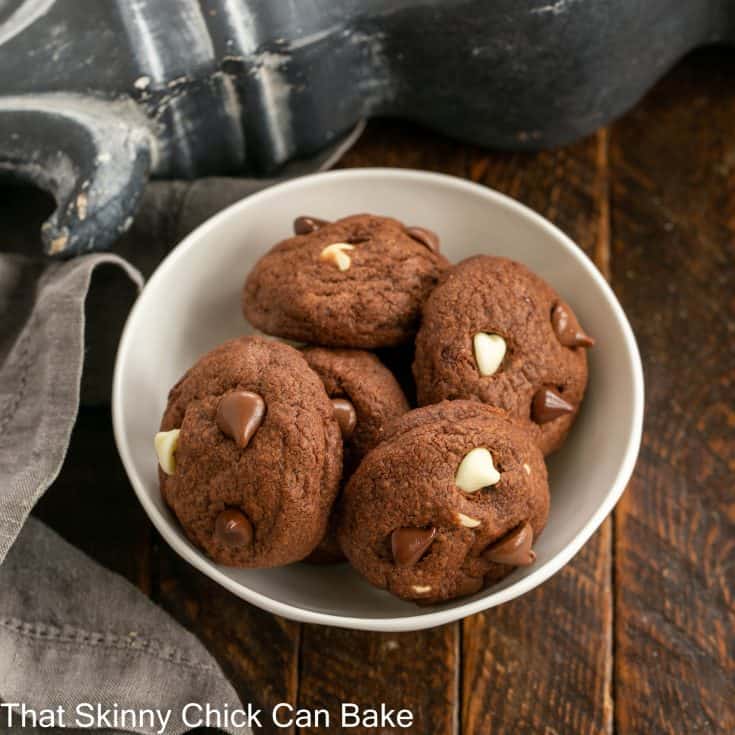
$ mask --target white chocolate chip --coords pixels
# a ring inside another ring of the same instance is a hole
[[[457,517],[460,523],[464,526],[470,528],[475,528],[481,525],[481,521],[458,512]]]
[[[336,265],[339,270],[343,272],[349,269],[351,262],[351,258],[345,251],[354,249],[353,245],[346,243],[333,243],[325,247],[320,254],[320,259]]]
[[[455,483],[459,489],[472,494],[484,487],[496,485],[500,479],[500,474],[494,467],[492,455],[486,448],[479,447],[472,450],[465,455],[458,468],[455,479]]]
[[[173,475],[176,467],[175,456],[179,438],[180,429],[174,429],[166,432],[158,432],[154,439],[154,444],[160,466],[165,473],[169,475]]]
[[[506,354],[506,342],[500,335],[478,332],[473,336],[474,355],[479,371],[482,376],[489,376],[494,374],[500,366]]]
[[[413,585],[411,589],[416,594],[425,594],[432,591],[432,587],[428,585]]]
[[[527,475],[531,476],[531,468],[527,463],[523,463],[523,468]]]

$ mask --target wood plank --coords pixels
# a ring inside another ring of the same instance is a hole
[[[612,733],[612,524],[608,519],[571,563],[544,585],[520,599],[464,621],[462,731],[468,735],[492,733]],[[470,177],[510,195],[543,214],[573,238],[593,258],[605,276],[609,268],[609,254],[607,132],[602,130],[595,136],[567,148],[535,154],[484,154],[478,151],[469,156]]]
[[[562,735],[566,733],[612,733],[613,703],[611,681],[612,659],[612,591],[610,581],[612,523],[608,520],[569,565],[542,586],[522,597],[493,610],[464,620],[463,702],[462,721],[464,733],[544,733]]]
[[[161,540],[156,547],[159,575],[157,589],[158,602],[182,624],[196,634],[220,664],[246,707],[249,702],[263,710],[261,733],[294,733],[294,728],[277,728],[273,725],[270,714],[273,707],[280,702],[296,703],[298,674],[299,624],[270,614],[242,601],[183,561]]]
[[[347,732],[340,725],[339,715],[342,702],[354,703],[363,708],[379,708],[383,704],[390,709],[408,709],[412,715],[412,725],[407,728],[389,727],[354,727],[349,733],[400,732],[428,735],[433,733],[448,735],[457,731],[459,668],[459,624],[452,624],[432,630],[399,634],[382,634],[314,626],[303,626],[299,698],[299,707],[328,709],[333,732]],[[325,731],[316,727],[305,727],[299,731],[305,734]]]
[[[647,387],[645,437],[634,481],[616,511],[616,722],[619,732],[694,733],[735,733],[735,608],[733,599],[735,558],[735,507],[733,500],[735,461],[735,413],[732,394],[735,377],[735,208],[735,62],[731,54],[712,50],[696,54],[662,82],[639,107],[613,127],[611,137],[613,284],[634,326],[646,367]]]
[[[458,732],[459,690],[458,691],[460,625],[456,623],[441,628],[413,633],[393,634],[378,634],[310,626],[303,626],[299,691],[299,706],[328,709],[334,725],[342,701],[354,702],[365,707],[387,706],[409,708],[415,717],[413,726],[400,732],[449,735]],[[465,174],[466,158],[464,146],[408,125],[386,121],[371,122],[359,143],[341,162],[341,167],[376,166],[397,166],[423,168],[451,173],[461,176]],[[349,732],[362,733],[375,732],[369,728],[357,728]],[[304,728],[303,733],[316,732],[316,729]]]

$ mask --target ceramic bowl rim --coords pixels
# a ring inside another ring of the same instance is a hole
[[[397,632],[425,629],[449,623],[507,602],[525,594],[550,578],[573,558],[610,513],[624,491],[633,471],[641,444],[644,409],[644,381],[640,355],[631,326],[610,286],[590,259],[567,235],[541,215],[510,197],[487,187],[446,174],[409,169],[375,168],[352,168],[301,176],[270,187],[241,199],[207,219],[172,249],[150,277],[129,314],[118,347],[113,378],[112,409],[114,435],[120,456],[133,488],[146,513],[166,542],[185,560],[238,597],[267,611],[295,621],[363,630]],[[612,484],[599,506],[576,536],[549,560],[518,581],[499,591],[487,590],[485,596],[451,608],[405,616],[378,618],[345,616],[311,610],[272,599],[230,578],[213,562],[195,553],[175,528],[172,520],[164,516],[149,497],[136,466],[123,426],[124,385],[124,368],[128,361],[136,320],[147,293],[153,292],[170,269],[192,249],[207,241],[223,220],[237,216],[242,210],[266,205],[269,199],[326,178],[343,181],[373,179],[381,180],[387,178],[402,179],[406,184],[430,182],[485,198],[516,216],[530,221],[539,227],[582,266],[611,310],[623,334],[632,376],[632,420],[623,458]]]

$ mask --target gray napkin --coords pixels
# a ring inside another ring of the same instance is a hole
[[[0,313],[4,314],[0,327],[0,477],[3,481],[0,499],[0,564],[10,549],[31,509],[58,474],[66,451],[78,407],[84,345],[84,304],[92,273],[102,263],[117,264],[138,286],[143,284],[138,272],[118,257],[110,254],[90,255],[64,263],[45,264],[42,260],[4,254],[0,256]]]
[[[171,713],[163,731],[174,735],[188,731],[181,718],[183,705],[190,702],[210,702],[214,706],[239,706],[238,698],[216,664],[196,638],[182,628],[121,577],[103,569],[34,518],[29,519],[6,559],[0,576],[3,593],[0,597],[0,692],[5,703],[24,703],[35,710],[62,706],[67,714],[66,724],[74,723],[77,704],[98,704],[111,713],[107,719],[114,725],[114,705],[154,710],[163,714]],[[155,721],[151,727],[146,716],[137,731],[147,735],[162,732],[163,721]],[[229,732],[246,733],[245,728],[234,728]],[[80,713],[84,719],[89,711],[84,707]]]
[[[130,295],[178,240],[216,211],[273,182],[235,179],[207,179],[193,182],[156,182],[149,185],[133,227],[115,247],[116,254],[91,254],[66,262],[50,262],[30,252],[28,222],[35,230],[39,216],[17,217],[11,202],[4,212],[0,198],[0,299],[0,702],[23,702],[32,707],[64,706],[70,713],[81,702],[173,712],[163,732],[174,735],[186,731],[179,714],[188,702],[206,702],[231,708],[241,706],[234,691],[203,646],[127,582],[86,558],[38,521],[28,519],[31,509],[57,476],[63,462],[80,400],[92,403],[109,402],[113,358],[122,323],[131,303]],[[311,160],[292,163],[281,178],[330,167],[360,135],[361,125],[345,140]],[[159,726],[130,728],[137,733],[160,732]]]

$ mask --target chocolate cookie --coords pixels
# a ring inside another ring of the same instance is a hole
[[[346,486],[340,504],[338,539],[348,559],[371,583],[407,600],[430,603],[472,594],[506,576],[517,566],[531,564],[536,557],[531,547],[546,523],[549,505],[549,491],[545,464],[539,447],[522,425],[498,409],[468,401],[445,402],[408,412],[393,424],[384,441],[367,455]]]
[[[301,560],[313,550],[324,535],[331,507],[337,494],[342,464],[342,438],[332,405],[318,376],[309,368],[301,353],[292,347],[260,337],[247,337],[229,341],[203,356],[172,389],[156,440],[162,496],[179,520],[189,539],[218,563],[246,567],[271,567]]]
[[[501,408],[522,419],[530,419],[538,425],[539,443],[545,455],[553,452],[562,445],[577,414],[587,383],[587,349],[595,342],[584,333],[570,308],[546,282],[519,263],[501,257],[477,256],[463,261],[446,272],[424,305],[413,367],[419,403],[423,405],[446,399],[473,399]]]
[[[382,440],[387,426],[410,409],[404,394],[392,373],[372,353],[361,350],[337,349],[314,347],[305,349],[303,354],[308,364],[320,377],[331,400],[344,438],[344,466],[343,477],[350,476],[365,454]]]
[[[266,333],[298,341],[336,347],[374,348],[399,344],[409,340],[417,330],[420,307],[448,262],[437,252],[438,240],[434,234],[421,228],[408,228],[394,219],[364,214],[347,217],[334,223],[303,217],[295,221],[295,236],[281,242],[259,260],[246,279],[242,301],[244,315],[252,325]]]
[[[403,392],[392,374],[374,354],[360,350],[309,348],[303,353],[307,362],[322,380],[334,407],[336,417],[341,427],[344,442],[343,483],[349,478],[365,454],[382,440],[386,426],[410,409]],[[338,561],[344,558],[334,536],[334,519],[324,539],[309,560],[317,563]]]

